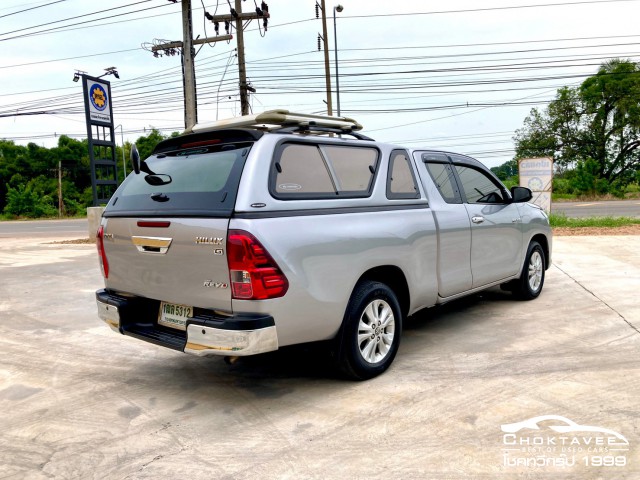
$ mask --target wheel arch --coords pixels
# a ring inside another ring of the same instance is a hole
[[[410,306],[410,293],[408,283],[405,274],[399,267],[392,265],[385,265],[372,268],[362,274],[357,283],[364,281],[376,281],[385,284],[392,289],[396,296],[400,305],[402,316],[406,318],[408,314]]]
[[[551,265],[549,240],[546,235],[539,233],[532,237],[530,242],[534,241],[538,242],[541,246],[544,252],[545,270],[549,269],[550,265]]]

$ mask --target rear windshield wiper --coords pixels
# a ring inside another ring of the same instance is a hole
[[[169,200],[170,198],[166,195],[162,193],[154,193],[149,197],[153,200],[159,202],[165,202]]]
[[[149,174],[144,177],[144,179],[147,183],[153,186],[157,186],[164,185],[168,184],[172,182],[172,176],[165,174]]]

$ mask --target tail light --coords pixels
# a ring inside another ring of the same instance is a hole
[[[266,250],[255,237],[246,231],[238,230],[230,230],[227,239],[227,255],[232,291],[232,298],[258,300],[283,297],[288,289],[288,281],[275,262]]]
[[[100,226],[97,232],[96,239],[96,244],[98,252],[102,273],[104,278],[108,278],[109,271],[109,267],[104,246],[104,227]]]

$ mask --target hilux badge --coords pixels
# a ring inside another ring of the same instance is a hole
[[[224,243],[224,238],[220,237],[211,237],[199,236],[195,237],[195,244],[217,245],[223,245]]]

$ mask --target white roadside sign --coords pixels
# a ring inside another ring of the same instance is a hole
[[[529,158],[525,159],[519,159],[518,163],[520,186],[526,187],[532,190],[533,196],[531,202],[543,208],[546,212],[550,212],[551,208],[552,181],[553,179],[553,160],[550,158]]]

